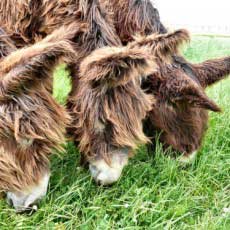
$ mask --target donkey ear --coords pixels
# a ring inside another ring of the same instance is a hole
[[[149,52],[150,52],[155,56],[163,61],[171,60],[172,59],[172,55],[179,53],[179,48],[183,43],[187,43],[190,39],[189,31],[182,29],[181,30],[177,30],[171,33],[163,34],[153,34],[145,37],[141,36],[135,38],[135,41],[129,44],[130,47],[148,47]]]
[[[55,67],[59,62],[61,60],[68,63],[73,61],[76,55],[70,40],[77,32],[76,27],[71,26],[69,27],[64,27],[59,29],[49,36],[41,41],[29,47],[17,50],[9,55],[0,62],[0,74],[2,77],[0,82],[1,84],[1,96],[3,99],[7,97],[13,93],[19,92],[22,88],[27,89],[37,85],[38,81],[43,81],[51,77]]]
[[[221,110],[218,105],[208,97],[205,93],[203,88],[194,81],[188,77],[182,72],[168,79],[166,84],[167,86],[167,90],[168,96],[172,102],[177,103],[189,104],[190,105],[196,107],[198,107],[216,112],[220,112]]]
[[[192,67],[196,75],[203,87],[206,87],[211,85],[221,80],[226,77],[230,74],[230,56],[228,57],[210,60],[204,62],[199,64],[191,64]]]
[[[132,80],[138,79],[142,76],[146,76],[154,72],[156,65],[154,60],[146,49],[122,47],[105,47],[95,51],[84,60],[81,65],[80,69],[81,71],[82,81],[94,83],[99,84],[105,84],[110,87],[114,87],[119,85],[123,85]]]
[[[212,100],[209,98],[208,97],[202,89],[203,88],[189,87],[184,91],[184,93],[182,97],[182,101],[184,101],[191,105],[195,107],[198,107],[216,112],[220,112],[221,110],[219,106]]]

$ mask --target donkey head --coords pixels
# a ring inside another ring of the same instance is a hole
[[[151,59],[150,55],[146,54],[145,50],[135,49],[106,47],[102,49],[97,50],[84,60],[81,65],[81,77],[79,81],[79,89],[73,99],[77,104],[76,110],[72,109],[75,120],[75,133],[76,137],[80,142],[80,150],[85,153],[87,159],[101,157],[105,159],[109,159],[111,154],[115,152],[123,152],[127,153],[128,149],[135,148],[140,143],[148,141],[142,130],[142,120],[146,117],[146,112],[151,110],[152,102],[152,97],[144,93],[140,86],[140,76],[145,76],[153,72],[154,61]]]
[[[150,132],[150,128],[146,128],[146,132],[150,135],[153,135],[153,130],[157,130],[161,132],[161,136],[160,139],[163,143],[165,147],[171,146],[176,150],[186,155],[195,151],[200,147],[205,130],[206,130],[208,118],[208,110],[219,112],[220,108],[210,99],[207,96],[204,91],[206,87],[214,83],[230,73],[230,57],[227,58],[212,60],[197,65],[193,65],[187,62],[182,57],[174,57],[173,64],[161,66],[158,72],[156,72],[147,79],[143,86],[154,94],[156,101],[156,103],[152,111],[150,112],[146,123],[150,122],[153,125]]]
[[[152,109],[154,102],[154,98],[141,89],[141,83],[146,76],[155,72],[158,66],[155,59],[155,55],[166,61],[169,57],[169,53],[176,51],[181,42],[188,39],[187,31],[182,30],[169,34],[160,36],[152,35],[145,37],[139,37],[133,42],[124,47],[106,47],[95,51],[82,62],[80,69],[80,78],[77,92],[72,99],[75,103],[75,107],[71,109],[74,120],[75,137],[79,142],[80,150],[85,153],[87,159],[101,157],[108,160],[110,156],[117,152],[121,152],[126,153],[135,148],[141,143],[145,143],[149,140],[143,132],[142,122],[148,112]]]
[[[0,73],[1,78],[0,83],[0,140],[1,144],[0,165],[0,189],[3,191],[8,191],[7,196],[9,203],[13,205],[18,212],[22,212],[27,210],[31,210],[32,206],[36,208],[33,204],[42,198],[45,194],[47,189],[49,177],[49,168],[48,157],[53,149],[62,150],[61,144],[65,140],[64,136],[65,128],[69,122],[70,118],[63,107],[57,104],[50,94],[52,83],[52,75],[56,65],[62,60],[68,63],[74,61],[76,54],[70,41],[77,31],[72,26],[66,27],[62,27],[34,45],[20,49],[14,51],[10,38],[0,36]]]

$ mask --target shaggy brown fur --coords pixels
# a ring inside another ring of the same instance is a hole
[[[74,94],[74,92],[78,83],[78,77],[79,67],[81,60],[97,48],[103,47],[107,45],[112,46],[120,46],[121,44],[120,40],[115,31],[115,29],[109,16],[104,8],[99,5],[97,0],[49,0],[51,1],[43,0],[39,1],[35,0],[24,0],[20,1],[14,0],[4,0],[0,2],[0,17],[1,25],[10,36],[17,46],[18,47],[22,47],[26,45],[35,43],[48,35],[53,31],[63,25],[68,25],[74,22],[77,27],[84,27],[85,29],[81,34],[77,34],[72,40],[75,44],[75,49],[78,54],[75,59],[73,64],[69,66],[73,82],[73,86],[70,95]],[[70,108],[74,106],[70,101],[67,106]]]
[[[10,38],[5,32],[4,30],[0,28],[0,59],[9,55],[11,52],[16,51],[17,48],[16,47],[14,43]]]
[[[43,1],[31,0],[24,0],[20,1],[14,0],[4,0],[0,2],[0,13],[1,25],[6,32],[11,35],[16,42],[17,46],[23,46],[26,44],[31,44],[37,41],[46,36],[62,25],[68,25],[73,22],[79,17],[77,9],[78,6],[75,1],[68,1],[64,0],[58,1],[50,0],[52,1],[41,0]]]
[[[225,76],[230,75],[230,57],[221,59],[207,61],[203,63],[195,65],[192,65],[186,62],[182,66],[183,60],[180,59],[178,63],[171,66],[164,67],[161,71],[149,77],[144,86],[154,94],[156,99],[156,105],[149,114],[149,118],[146,123],[150,121],[153,126],[151,130],[146,124],[146,129],[149,135],[154,136],[154,129],[156,129],[162,133],[160,140],[164,143],[164,147],[172,146],[174,149],[186,154],[192,153],[200,147],[204,133],[207,127],[208,115],[207,110],[211,110],[217,112],[221,109],[211,100],[204,94],[204,88],[220,80]]]
[[[68,101],[67,106],[72,113],[77,105],[75,96],[77,92],[79,75],[79,66],[84,57],[85,57],[95,49],[109,45],[112,46],[120,46],[121,44],[120,40],[115,31],[112,21],[104,8],[99,5],[97,0],[64,0],[58,1],[54,0],[48,1],[44,0],[40,1],[30,0],[24,0],[19,2],[15,0],[4,0],[0,2],[0,15],[1,25],[7,32],[17,45],[19,47],[36,42],[50,33],[55,29],[60,27],[60,25],[68,25],[74,21],[77,27],[83,27],[81,34],[79,33],[71,39],[75,44],[75,50],[78,52],[72,65],[69,65],[73,81],[73,85],[70,98]],[[69,133],[72,133],[70,128]]]
[[[163,25],[160,20],[159,14],[157,9],[153,7],[151,1],[147,0],[109,0],[111,1],[104,0],[100,0],[101,4],[105,6],[109,11],[113,18],[115,27],[117,32],[123,43],[123,44],[133,40],[133,35],[139,34],[142,35],[149,35],[153,33],[167,33],[167,31]]]
[[[70,120],[68,115],[62,106],[58,105],[49,93],[54,68],[63,57],[67,62],[71,62],[76,58],[72,47],[69,41],[76,33],[75,26],[61,28],[45,39],[32,46],[13,52],[6,57],[0,60],[0,73],[1,77],[0,88],[0,138],[1,142],[0,163],[0,189],[6,191],[21,191],[24,189],[28,189],[40,180],[48,170],[48,157],[51,153],[53,149],[62,150],[61,146],[64,142],[65,129]]]
[[[110,17],[106,10],[100,6],[97,0],[88,0],[86,1],[79,1],[80,6],[79,11],[83,13],[81,13],[81,23],[86,23],[88,29],[82,36],[78,36],[74,41],[76,45],[76,48],[81,55],[80,55],[78,60],[74,62],[73,66],[69,66],[72,78],[72,89],[70,93],[70,96],[67,103],[67,107],[70,112],[75,111],[76,103],[76,95],[78,90],[79,70],[80,62],[88,55],[93,51],[100,48],[107,46],[121,46],[120,40],[116,32]],[[74,130],[71,127],[68,131],[69,135],[73,135]]]
[[[72,117],[74,117],[73,128],[75,139],[79,141],[80,151],[84,153],[88,161],[92,158],[103,158],[109,163],[110,154],[118,152],[128,152],[136,147],[141,143],[146,143],[148,139],[143,132],[142,121],[154,103],[154,99],[145,93],[141,88],[141,84],[142,78],[157,70],[156,60],[160,58],[167,58],[171,51],[175,52],[180,44],[188,39],[187,31],[178,31],[172,34],[157,36],[140,37],[134,42],[123,48],[109,47],[96,50],[82,62],[80,70],[80,78],[77,93],[73,99],[77,106],[72,111]]]
[[[68,25],[74,22],[80,26],[85,24],[88,29],[84,33],[82,36],[78,36],[75,41],[79,48],[83,51],[85,56],[94,49],[108,45],[119,45],[120,43],[119,37],[115,34],[115,29],[109,16],[105,10],[99,4],[97,0],[49,0],[51,1],[43,0],[39,1],[35,0],[24,0],[20,1],[14,0],[4,0],[0,2],[0,19],[2,28],[9,34],[11,35],[12,39],[16,41],[17,46],[26,44],[30,44],[35,42],[46,36],[62,25]]]
[[[207,125],[208,116],[206,109],[216,111],[220,110],[218,106],[205,95],[203,88],[220,80],[227,76],[230,72],[229,57],[211,60],[198,64],[192,64],[188,62],[183,58],[174,54],[171,63],[158,62],[160,67],[158,71],[148,77],[146,81],[143,81],[142,87],[149,93],[153,94],[156,99],[156,103],[145,122],[145,133],[152,138],[153,145],[155,141],[154,137],[157,131],[162,133],[160,140],[161,140],[165,146],[173,146],[173,148],[183,153],[188,154],[199,148]],[[106,1],[100,0],[103,5],[109,9],[115,21],[115,26],[118,34],[121,39],[123,44],[133,40],[136,34],[146,35],[152,33],[158,33],[160,34],[168,32],[160,21],[159,13],[149,0],[118,0]]]
[[[25,0],[21,1],[11,0],[4,0],[0,2],[0,19],[2,28],[7,32],[18,47],[33,43],[40,40],[62,25],[68,25],[74,21],[78,27],[82,27],[81,32],[74,36],[72,40],[75,44],[75,49],[78,55],[75,57],[74,64],[69,66],[73,77],[73,87],[68,102],[68,108],[74,119],[69,133],[73,135],[78,139],[80,134],[89,132],[89,137],[92,127],[87,131],[88,125],[82,123],[83,119],[79,124],[79,110],[86,111],[80,107],[79,103],[83,103],[83,107],[89,104],[93,106],[100,104],[100,115],[109,109],[104,106],[106,99],[95,95],[108,94],[108,92],[103,85],[110,86],[109,91],[120,90],[116,100],[111,100],[118,108],[114,107],[113,111],[120,111],[123,118],[123,126],[132,120],[138,124],[137,133],[140,133],[140,122],[143,118],[143,114],[147,111],[146,107],[141,114],[133,109],[134,114],[130,121],[126,116],[127,112],[123,109],[119,109],[119,102],[125,105],[127,104],[120,99],[122,94],[127,95],[127,100],[132,97],[131,89],[128,94],[125,88],[129,85],[127,82],[132,82],[126,69],[121,75],[119,71],[107,76],[104,71],[109,71],[113,70],[114,61],[112,51],[105,52],[105,57],[93,53],[94,58],[106,63],[108,68],[104,64],[102,73],[94,72],[99,80],[92,79],[94,76],[86,71],[86,83],[82,76],[79,83],[79,70],[80,62],[94,50],[106,46],[115,46],[120,47],[122,42],[124,44],[134,39],[134,35],[142,36],[154,33],[167,33],[167,31],[160,21],[158,10],[154,8],[149,0],[114,0],[110,1],[100,0],[43,0],[39,1],[33,0]],[[180,40],[172,39],[166,34],[165,37],[153,35],[146,39],[140,38],[135,38],[139,43],[140,47],[148,45],[152,51],[151,55],[156,59],[155,62],[159,67],[159,71],[149,76],[147,82],[142,79],[143,87],[148,89],[154,96],[161,95],[160,100],[161,106],[154,108],[156,110],[164,105],[164,101],[175,104],[186,104],[187,107],[194,108],[198,106],[207,109],[220,110],[212,101],[208,99],[203,91],[202,87],[197,84],[197,79],[217,79],[221,78],[222,74],[228,73],[228,65],[222,63],[228,63],[228,59],[224,60],[220,59],[197,65],[193,65],[189,63],[177,56],[173,57],[173,54],[177,54],[177,44],[181,42]],[[101,137],[92,133],[92,138],[85,139],[85,141],[92,141],[82,146],[95,145],[100,142]],[[122,63],[131,68],[134,73],[138,68],[133,63],[129,64],[130,58],[117,63],[118,66]],[[90,87],[92,92],[85,99],[77,97],[86,93],[78,86],[83,84],[87,93]],[[84,147],[80,149],[86,149],[86,155],[92,156],[100,151]],[[132,129],[123,136],[129,136],[132,143],[134,138],[139,139]],[[92,117],[97,108],[91,107],[87,116]],[[206,118],[195,118],[193,115],[185,120],[197,120],[201,119],[205,123]],[[130,44],[129,49],[135,50],[139,48],[137,44]],[[163,137],[165,143],[172,145],[173,142]],[[80,124],[84,127],[84,131],[76,131]],[[108,148],[103,148],[107,150],[102,150],[102,155],[108,154]],[[186,140],[186,144],[181,142],[182,145],[190,144],[189,141],[193,143],[192,139]],[[157,119],[152,119],[153,126],[157,126]],[[95,94],[98,84],[101,88],[100,92]],[[114,54],[118,59],[123,57],[116,56],[118,51],[114,48]],[[175,122],[168,122],[166,119],[165,123],[179,125]],[[173,117],[181,116],[179,112],[174,111],[176,115]],[[110,136],[110,132],[108,128],[105,136]],[[185,37],[181,37],[182,41],[188,36],[182,32]],[[136,106],[136,100],[129,102]],[[161,117],[164,112],[158,111],[159,116]],[[210,69],[213,70],[213,76],[209,74]],[[140,92],[139,84],[135,83],[137,88]],[[108,98],[112,97],[113,93],[109,93]],[[191,98],[191,92],[196,95]],[[97,136],[99,141],[94,141]],[[198,141],[194,141],[200,143],[201,137]],[[167,45],[163,42],[167,40]],[[160,89],[165,89],[165,91],[160,91]],[[184,148],[176,147],[180,150]],[[120,129],[121,134],[124,131]],[[215,67],[211,66],[215,63]],[[116,119],[112,122],[116,123]],[[173,74],[175,79],[172,79]],[[99,104],[99,99],[102,100]],[[119,78],[115,77],[117,74]]]
[[[102,157],[107,160],[110,154],[118,149],[129,148],[136,148],[139,143],[148,141],[142,130],[142,120],[146,116],[146,112],[150,110],[153,99],[147,95],[140,89],[139,76],[143,74],[152,72],[151,66],[150,58],[144,52],[137,49],[127,50],[120,48],[103,48],[105,49],[95,51],[92,55],[83,62],[81,66],[81,78],[79,82],[79,89],[75,99],[78,106],[74,116],[75,122],[75,134],[80,144],[80,151],[85,154],[88,160],[93,157]]]

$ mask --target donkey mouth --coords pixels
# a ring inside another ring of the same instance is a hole
[[[22,213],[27,212],[31,213],[32,212],[37,211],[38,207],[37,205],[40,200],[45,196],[47,191],[50,174],[46,174],[41,180],[39,184],[38,185],[33,187],[27,191],[15,192],[7,192],[7,197],[6,197],[8,204],[14,207],[17,213]]]
[[[89,167],[90,172],[93,178],[97,184],[105,186],[110,185],[118,181],[122,173],[123,169],[128,163],[129,153],[128,155],[128,150],[124,149],[122,150],[116,150],[112,151],[110,156],[108,160],[108,163],[105,159],[101,158],[97,159],[90,162]]]

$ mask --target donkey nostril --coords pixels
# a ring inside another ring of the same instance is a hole
[[[105,183],[102,179],[98,179],[95,181],[98,186],[107,187],[108,188],[113,186],[112,182],[111,184],[109,183]]]
[[[24,208],[24,209],[19,212],[22,213],[23,213],[31,215],[37,211],[38,210],[38,206],[33,204],[32,204],[30,205],[28,206],[30,207]]]
[[[90,163],[89,167],[89,171],[90,169],[91,174],[95,180],[101,172],[95,165],[91,165]]]

